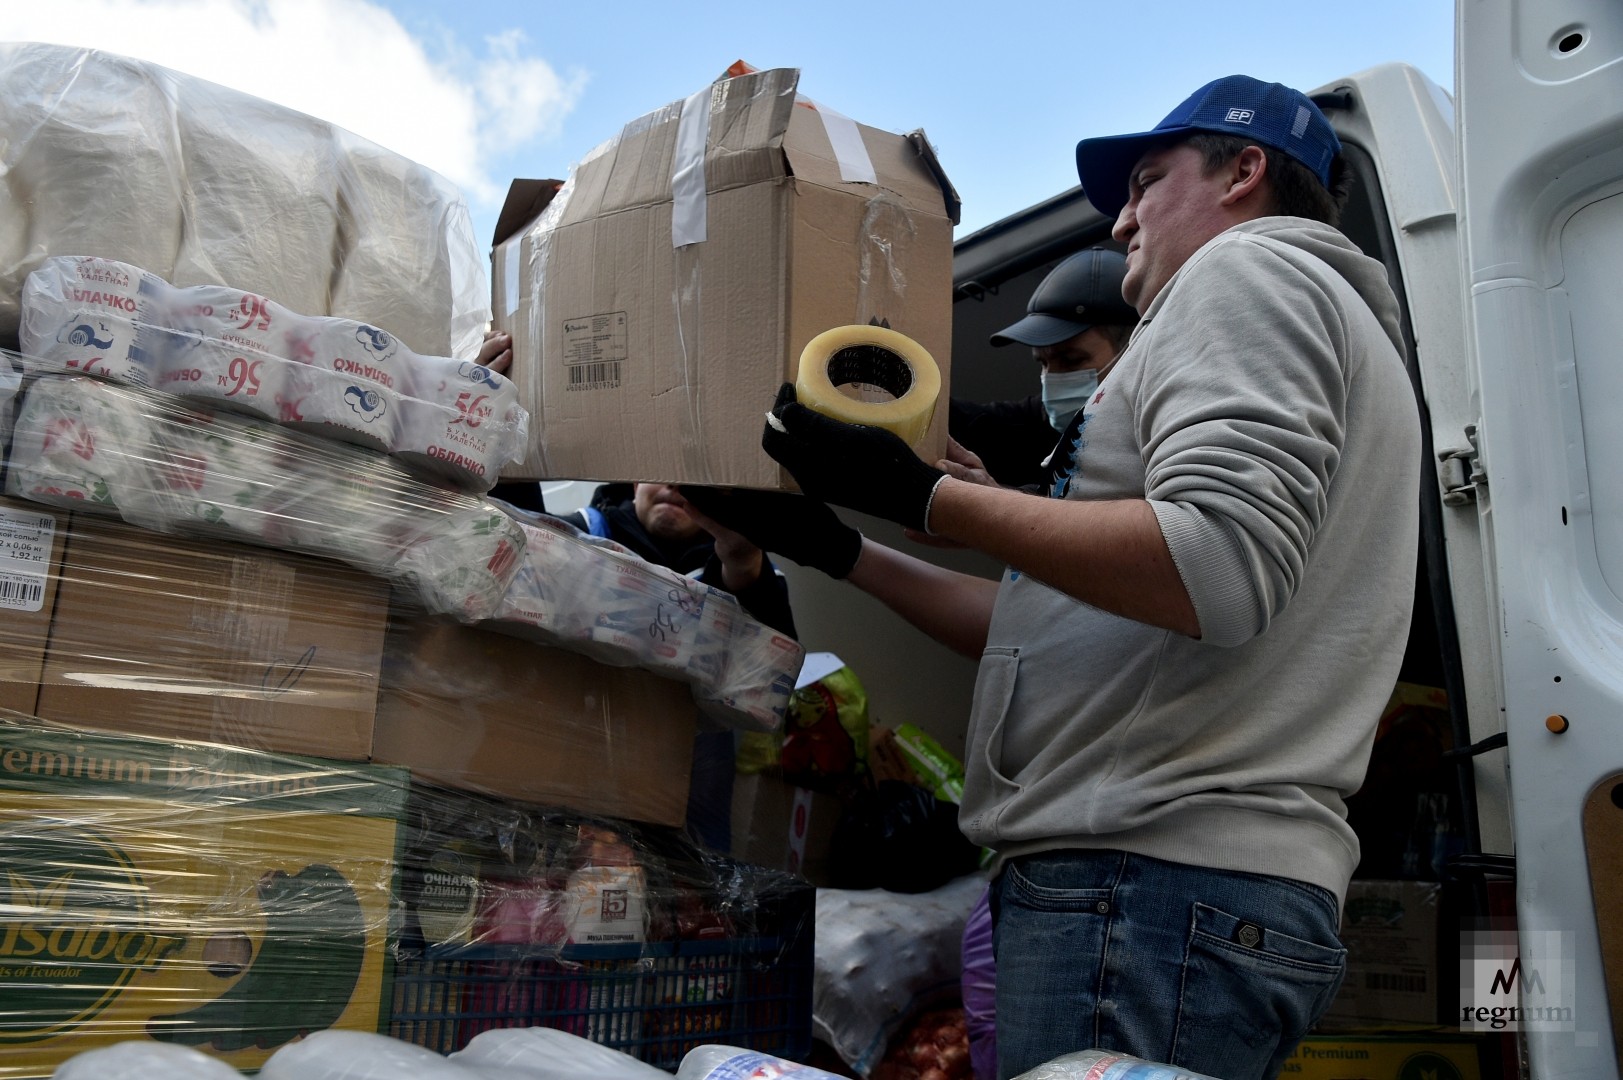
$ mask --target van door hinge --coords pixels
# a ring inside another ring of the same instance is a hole
[[[1464,432],[1467,446],[1439,450],[1439,479],[1442,489],[1442,501],[1445,505],[1460,506],[1477,501],[1478,489],[1487,487],[1487,476],[1483,469],[1478,444],[1478,428],[1474,425],[1465,425]]]

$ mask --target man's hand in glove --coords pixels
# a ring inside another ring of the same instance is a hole
[[[849,575],[862,549],[862,535],[841,520],[827,505],[805,496],[791,493],[748,490],[730,490],[684,485],[678,490],[701,514],[751,541],[760,548],[840,579]]]
[[[798,403],[792,382],[783,384],[763,432],[762,445],[768,454],[789,470],[807,496],[897,522],[905,527],[927,532],[930,502],[945,473],[921,461],[901,438],[882,428],[844,423],[817,413]]]

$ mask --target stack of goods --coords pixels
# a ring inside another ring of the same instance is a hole
[[[4,44],[0,54],[0,347],[15,344],[23,279],[51,256],[94,254],[131,263],[180,286],[230,285],[309,315],[329,315],[385,326],[411,349],[427,356],[473,356],[489,314],[486,272],[463,199],[452,185],[426,168],[312,117],[152,64],[86,49],[40,44]]]

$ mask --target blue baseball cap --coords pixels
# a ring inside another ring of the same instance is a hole
[[[1085,139],[1076,144],[1077,170],[1085,197],[1102,213],[1115,219],[1128,200],[1128,181],[1133,167],[1148,149],[1163,142],[1175,141],[1178,136],[1199,132],[1235,135],[1287,154],[1308,168],[1328,189],[1331,162],[1342,151],[1340,142],[1324,114],[1305,94],[1281,84],[1264,82],[1245,75],[1231,75],[1206,84],[1186,99],[1149,132]]]

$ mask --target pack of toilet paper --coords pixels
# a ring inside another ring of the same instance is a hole
[[[160,395],[84,376],[36,375],[23,393],[14,425],[5,488],[10,495],[75,510],[99,510],[153,531],[226,539],[338,559],[401,586],[428,610],[472,622],[493,616],[517,568],[525,537],[521,528],[488,500],[421,482],[384,456],[346,444],[314,439],[253,417],[184,405]]]
[[[47,259],[23,282],[20,351],[60,371],[95,375],[128,385],[149,388],[397,456],[410,467],[468,490],[489,490],[505,464],[522,459],[529,421],[511,381],[473,362],[418,354],[388,330],[348,318],[304,315],[258,293],[223,285],[177,287],[143,268],[96,256],[60,256]]]
[[[464,200],[455,187],[429,169],[318,119],[154,64],[95,50],[38,43],[0,43],[0,346],[12,345],[21,319],[21,286],[29,273],[52,256],[94,254],[138,266],[177,286],[229,285],[301,312],[385,326],[419,355],[474,357],[490,314],[487,267]]]
[[[732,595],[643,559],[617,544],[582,532],[561,521],[534,514],[520,523],[526,537],[517,569],[489,624],[492,629],[584,653],[606,664],[643,668],[691,684],[696,701],[707,714],[740,730],[775,731],[781,726],[805,653],[798,643],[746,614]]]

